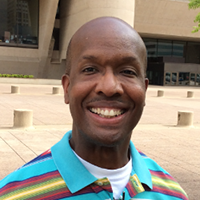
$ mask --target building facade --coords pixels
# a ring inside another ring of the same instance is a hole
[[[193,22],[198,10],[188,10],[188,1],[184,0],[104,0],[101,1],[97,0],[0,0],[0,74],[24,74],[33,75],[37,78],[60,79],[65,70],[66,52],[70,38],[81,25],[90,20],[102,16],[112,16],[120,18],[127,22],[137,30],[143,39],[147,48],[148,54],[148,62],[147,75],[151,84],[162,85],[185,85],[200,86],[200,33],[191,33],[194,22]]]

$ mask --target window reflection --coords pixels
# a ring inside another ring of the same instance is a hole
[[[1,3],[0,10],[0,45],[16,46],[25,45],[23,46],[32,45],[38,45],[38,0],[0,0],[0,5]]]
[[[180,72],[179,75],[179,84],[182,85],[189,85],[189,72]]]
[[[177,73],[172,73],[172,85],[176,85],[177,79]]]
[[[196,85],[200,85],[200,74],[196,74]]]
[[[171,56],[172,54],[172,41],[158,40],[158,51],[157,55],[160,56]]]
[[[155,39],[144,39],[144,40],[147,50],[148,57],[157,57],[157,40]]]
[[[196,74],[192,73],[191,72],[189,85],[195,85],[195,75]]]
[[[165,83],[166,85],[170,85],[171,83],[171,73],[167,72],[166,71],[165,78]]]
[[[173,41],[173,49],[172,56],[177,57],[184,57],[184,50],[186,43],[184,42],[177,41]]]

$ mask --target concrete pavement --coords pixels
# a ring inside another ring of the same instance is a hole
[[[142,117],[139,124],[133,132],[132,139],[137,148],[153,159],[177,179],[178,181],[188,194],[190,200],[196,200],[200,198],[200,143],[200,88],[196,87],[172,87],[150,86],[147,92],[146,106]],[[71,129],[72,120],[70,115],[68,106],[64,104],[63,95],[52,95],[52,85],[37,85],[19,84],[21,93],[19,94],[11,94],[11,84],[5,84],[1,83],[0,86],[0,173],[0,179],[41,153],[48,149],[54,144],[61,139],[65,132]],[[13,124],[13,111],[20,108],[33,110],[33,120],[34,128],[28,129],[16,129],[12,128]],[[188,110],[194,112],[194,127],[177,127],[177,114],[179,110]],[[157,92],[158,88],[164,90],[164,97],[157,97]],[[188,89],[194,91],[194,98],[187,98],[187,93]]]

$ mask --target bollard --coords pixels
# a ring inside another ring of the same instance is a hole
[[[52,94],[60,94],[60,87],[53,87]]]
[[[193,124],[193,112],[189,111],[178,111],[178,121],[177,125],[180,126],[192,126]]]
[[[15,109],[14,112],[14,123],[13,127],[16,128],[25,128],[32,127],[33,125],[33,112],[32,110],[24,109]]]
[[[194,97],[194,92],[192,91],[187,91],[187,97],[190,98]]]
[[[11,86],[11,93],[14,93],[19,94],[20,92],[20,87],[18,86],[13,86],[15,85]]]
[[[158,90],[157,95],[159,97],[165,96],[164,95],[164,91],[162,90]]]

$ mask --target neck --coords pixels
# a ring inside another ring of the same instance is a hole
[[[116,145],[116,146],[109,147],[100,145],[92,144],[89,141],[87,144],[85,143],[74,141],[72,136],[70,143],[70,144],[73,150],[83,159],[92,164],[102,168],[111,169],[115,169],[120,168],[124,166],[128,163],[130,157],[129,146],[129,140],[125,143]]]

